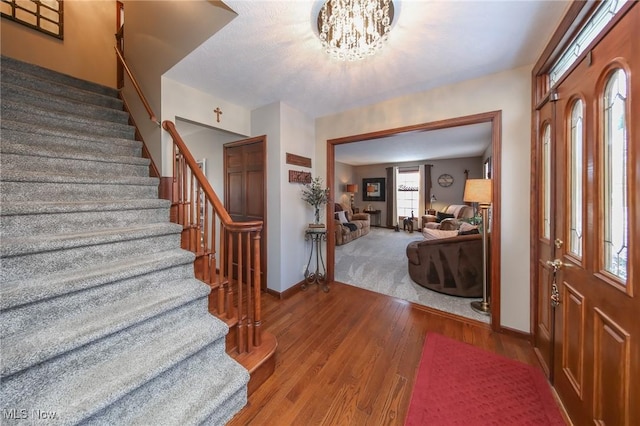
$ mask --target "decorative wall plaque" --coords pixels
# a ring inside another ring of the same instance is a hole
[[[293,170],[289,170],[289,182],[294,183],[298,183],[307,184],[311,183],[312,178],[311,177],[311,173],[309,172],[297,171]]]
[[[300,166],[304,167],[311,168],[312,164],[310,158],[305,157],[289,153],[286,153],[286,163],[289,164]]]

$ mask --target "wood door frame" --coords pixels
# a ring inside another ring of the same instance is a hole
[[[434,130],[490,122],[492,126],[492,154],[493,159],[492,182],[494,198],[493,204],[492,219],[493,224],[490,243],[490,253],[491,263],[490,268],[491,284],[491,327],[493,331],[508,332],[512,330],[504,329],[500,326],[501,262],[500,254],[501,250],[501,146],[502,137],[501,132],[502,110],[488,112],[390,129],[332,139],[327,140],[327,185],[330,190],[330,201],[327,206],[327,231],[329,236],[334,235],[335,227],[331,212],[334,212],[335,186],[335,147],[342,144],[384,138],[408,132],[416,132]],[[327,282],[334,282],[335,256],[335,238],[327,238]]]
[[[261,286],[261,291],[268,291],[267,284],[268,251],[266,246],[267,240],[267,192],[268,188],[267,181],[267,156],[266,152],[267,138],[266,134],[259,136],[228,142],[223,144],[223,189],[225,210],[227,207],[227,202],[228,198],[227,189],[227,175],[226,170],[227,168],[226,149],[239,146],[257,143],[262,143],[262,157],[264,166],[263,173],[264,178],[263,183],[263,209],[264,213],[263,222],[263,226],[261,234],[261,255],[262,259],[261,270],[262,275]]]

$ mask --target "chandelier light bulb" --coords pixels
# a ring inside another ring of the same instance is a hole
[[[327,0],[322,7],[318,16],[318,23],[319,37],[324,48],[331,56],[337,59],[350,61],[359,60],[376,53],[386,41],[393,21],[394,9],[392,0]]]

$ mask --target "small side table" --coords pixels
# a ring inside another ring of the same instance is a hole
[[[371,226],[376,226],[380,227],[381,225],[381,210],[368,210],[367,209],[363,210],[364,213],[368,213],[372,217]],[[375,223],[373,223],[373,219],[375,219]]]
[[[324,262],[321,242],[327,240],[327,232],[326,228],[308,228],[305,232],[305,241],[311,241],[311,248],[309,257],[304,274],[305,280],[300,287],[304,292],[310,284],[321,284],[323,292],[328,292],[329,288],[326,282],[326,268]],[[311,260],[314,256],[315,252],[315,272],[310,271]]]

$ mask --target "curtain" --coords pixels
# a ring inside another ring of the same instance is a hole
[[[430,206],[431,193],[432,189],[431,170],[433,165],[429,164],[424,164],[424,179],[425,177],[424,188],[425,193],[424,202],[424,214],[427,214],[427,210],[429,210]]]
[[[396,223],[395,214],[396,192],[395,172],[394,167],[387,167],[386,170],[387,177],[386,196],[387,201],[386,206],[386,226],[390,228],[395,227]]]

